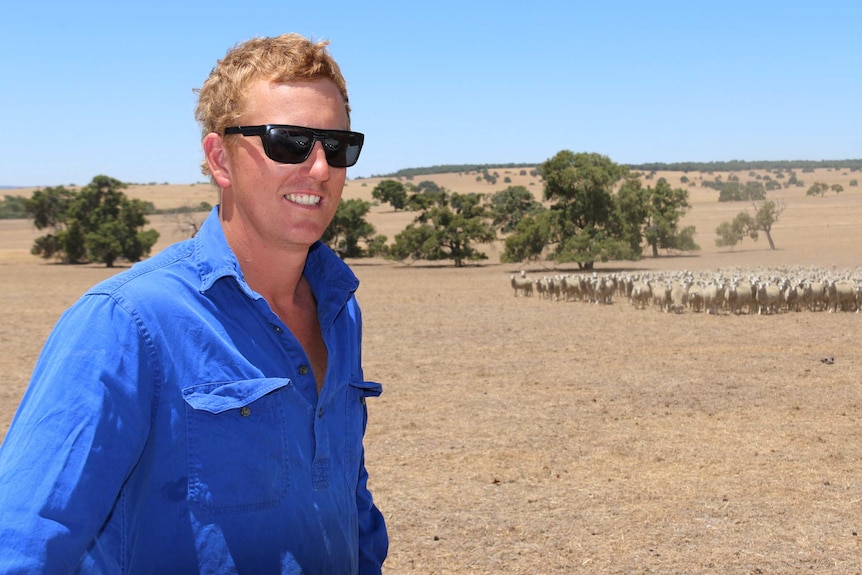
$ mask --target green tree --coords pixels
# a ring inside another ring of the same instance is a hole
[[[556,228],[555,220],[557,213],[544,209],[527,214],[517,222],[513,233],[504,240],[504,250],[501,256],[502,263],[528,262],[540,260],[548,247],[552,236],[552,229]]]
[[[395,211],[402,210],[406,207],[406,204],[408,195],[406,187],[401,182],[391,179],[387,179],[381,181],[372,191],[372,198],[391,205]]]
[[[716,247],[734,246],[747,236],[756,242],[759,237],[759,233],[763,232],[766,236],[771,250],[776,250],[775,245],[771,234],[773,225],[778,221],[781,214],[785,208],[785,204],[778,204],[772,201],[765,201],[760,204],[754,204],[755,213],[753,216],[746,212],[739,212],[732,222],[724,222],[716,228],[717,240],[716,238]]]
[[[691,207],[688,201],[688,192],[680,188],[672,188],[665,179],[661,178],[654,188],[647,188],[648,206],[647,223],[645,233],[646,242],[652,249],[653,256],[657,258],[659,249],[689,250],[699,249],[693,240],[694,228],[679,229],[679,222],[684,215]]]
[[[819,196],[823,197],[829,189],[828,184],[820,182],[816,182],[810,186],[806,192],[806,196]]]
[[[47,228],[53,228],[56,232],[66,228],[65,221],[66,214],[75,197],[76,193],[61,186],[35,190],[31,197],[25,200],[25,207],[27,215],[33,218],[35,227],[40,230]]]
[[[408,259],[419,260],[452,260],[456,267],[462,267],[466,261],[474,261],[487,258],[486,254],[475,249],[473,243],[490,243],[496,239],[496,234],[492,225],[487,220],[491,217],[482,202],[483,194],[449,194],[444,188],[438,191],[428,190],[416,193],[408,200],[408,205],[420,206],[419,213],[412,223],[395,237],[395,244],[389,248],[389,258],[401,261]]]
[[[503,233],[508,233],[513,231],[520,220],[526,215],[542,209],[542,205],[538,202],[527,188],[520,186],[510,186],[493,194],[490,199],[490,208],[492,216],[492,224]]]
[[[622,238],[628,245],[633,254],[639,254],[643,251],[641,247],[644,237],[644,222],[648,220],[650,209],[650,188],[644,189],[640,179],[626,179],[621,186],[616,197],[616,205],[615,216],[617,223],[614,228],[619,230]],[[664,181],[663,177],[660,181]]]
[[[544,199],[555,204],[550,208],[558,215],[552,219],[551,242],[555,244],[555,252],[549,257],[559,262],[576,262],[581,269],[593,269],[594,262],[612,259],[636,259],[640,257],[640,250],[633,250],[626,235],[626,228],[622,224],[614,195],[614,188],[622,183],[638,178],[625,167],[612,162],[608,157],[593,153],[574,153],[565,149],[541,165],[539,171],[545,183]]]
[[[26,199],[22,196],[17,196],[5,195],[3,200],[0,200],[0,219],[24,219],[27,217],[26,206]]]
[[[132,262],[137,261],[149,254],[159,235],[155,230],[142,230],[147,223],[148,205],[140,200],[127,198],[121,190],[127,186],[122,182],[101,174],[76,193],[61,187],[37,190],[27,202],[27,209],[37,229],[51,229],[53,233],[37,238],[30,252],[45,258],[58,257],[65,263],[80,263],[88,261],[98,261],[111,268],[117,259],[122,258]]]
[[[385,248],[386,237],[378,235],[374,226],[365,219],[371,207],[370,203],[360,199],[342,199],[332,220],[322,236],[322,242],[330,246],[342,258],[351,258],[372,257],[381,253]],[[364,249],[360,242],[365,242]]]

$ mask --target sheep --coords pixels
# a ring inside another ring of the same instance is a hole
[[[749,280],[736,280],[729,285],[726,296],[730,312],[738,315],[744,307],[746,315],[751,313],[754,299],[754,288]]]
[[[699,312],[703,310],[703,301],[702,286],[697,283],[693,283],[689,288],[688,295],[688,304],[690,309],[695,312]]]
[[[637,281],[633,283],[629,300],[632,305],[637,309],[644,309],[649,305],[651,297],[651,289],[648,282]]]
[[[658,285],[652,287],[652,293],[653,305],[658,306],[658,311],[668,311],[671,304],[671,284],[665,283]]]
[[[672,310],[677,313],[682,313],[687,306],[688,302],[688,292],[689,286],[684,282],[674,282],[672,285],[670,295],[670,305],[668,311]]]
[[[593,301],[598,304],[608,304],[612,303],[612,296],[615,289],[613,283],[603,276],[592,279],[592,285]]]
[[[549,299],[553,299],[555,301],[559,301],[562,293],[563,278],[558,275],[550,278],[549,287]]]
[[[705,288],[703,291],[703,302],[704,312],[708,314],[717,315],[720,310],[723,306],[725,301],[725,287],[723,283],[719,281],[711,281]]]
[[[524,297],[533,296],[533,281],[526,277],[522,271],[520,278],[512,273],[510,280],[511,285],[514,291],[514,296],[517,297],[520,291]]]
[[[561,278],[561,292],[565,301],[576,301],[582,297],[581,281],[579,277],[566,275]]]
[[[601,274],[594,272],[588,275],[578,273],[542,277],[532,282],[524,271],[512,275],[510,279],[515,296],[531,296],[538,291],[541,298],[559,301],[562,295],[567,301],[577,300],[594,303],[610,303],[614,295],[625,296],[632,307],[642,310],[653,304],[659,311],[683,313],[685,308],[717,315],[725,308],[730,314],[752,313],[757,305],[758,315],[773,314],[789,311],[821,310],[862,312],[862,267],[840,273],[819,268],[792,266],[746,274],[743,270],[692,273],[687,271]]]
[[[804,287],[805,294],[805,298],[807,302],[809,311],[820,311],[826,309],[825,296],[825,283],[820,280],[814,280],[806,283]]]
[[[778,312],[780,293],[779,287],[769,282],[758,282],[755,297],[758,308],[758,315],[762,315],[763,313],[770,314]]]
[[[855,287],[850,281],[840,281],[832,280],[827,285],[825,291],[825,299],[828,311],[832,313],[839,311],[856,311],[856,298]]]
[[[535,287],[538,294],[541,299],[546,299],[550,298],[550,278],[544,277],[535,281]]]

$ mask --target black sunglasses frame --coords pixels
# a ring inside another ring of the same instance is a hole
[[[224,135],[239,134],[246,136],[260,136],[265,154],[273,161],[286,164],[300,164],[307,160],[313,150],[315,141],[320,141],[323,146],[327,162],[330,167],[339,168],[351,167],[357,163],[364,141],[364,133],[340,130],[321,130],[300,126],[276,124],[249,126],[232,126],[224,129]],[[310,139],[311,144],[305,148],[304,153],[298,153],[293,149],[286,149],[280,145],[272,133],[277,130],[286,130],[291,137],[297,136]],[[335,140],[339,145],[337,149],[333,149],[327,141]]]

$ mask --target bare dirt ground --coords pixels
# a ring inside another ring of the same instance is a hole
[[[404,574],[741,573],[862,574],[862,313],[790,312],[772,316],[674,314],[635,310],[620,299],[606,306],[513,296],[508,277],[520,268],[498,263],[499,248],[491,247],[488,262],[458,270],[448,265],[402,265],[376,260],[350,262],[363,283],[358,294],[365,315],[365,376],[384,384],[384,395],[369,403],[370,420],[366,444],[371,488],[390,525],[391,547],[386,574]],[[788,206],[773,231],[778,250],[747,240],[732,250],[714,248],[714,228],[749,206],[716,203],[716,191],[689,187],[694,208],[682,223],[696,226],[702,251],[693,255],[600,264],[596,271],[751,269],[816,266],[837,272],[862,268],[862,191],[846,183],[859,175],[824,171],[799,175],[807,181],[843,182],[844,193],[805,198],[805,188],[768,193]],[[43,341],[60,313],[93,283],[118,271],[95,266],[60,266],[35,259],[27,253],[36,233],[27,222],[0,222],[0,282],[5,304],[0,311],[0,370],[0,434],[5,433]],[[193,187],[143,186],[129,192],[159,205],[215,202],[215,194],[201,184]],[[473,174],[430,178],[455,191],[496,191],[510,184],[476,182]],[[391,238],[411,217],[379,205],[368,219]],[[173,220],[153,218],[164,237],[157,248],[183,236]],[[349,183],[345,196],[369,198],[376,179]],[[513,171],[510,179],[541,196],[541,185]],[[529,268],[532,276],[578,270]],[[681,174],[662,174],[675,186]]]

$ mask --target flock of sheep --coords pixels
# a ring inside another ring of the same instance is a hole
[[[862,308],[862,267],[840,273],[817,267],[794,267],[772,269],[750,270],[735,269],[693,273],[689,271],[591,274],[569,274],[531,278],[523,271],[509,278],[515,296],[533,296],[554,301],[579,301],[600,304],[612,304],[615,298],[623,299],[634,308],[640,310],[651,308],[668,313],[682,313],[687,311],[711,314],[773,314],[790,311],[860,312]]]

